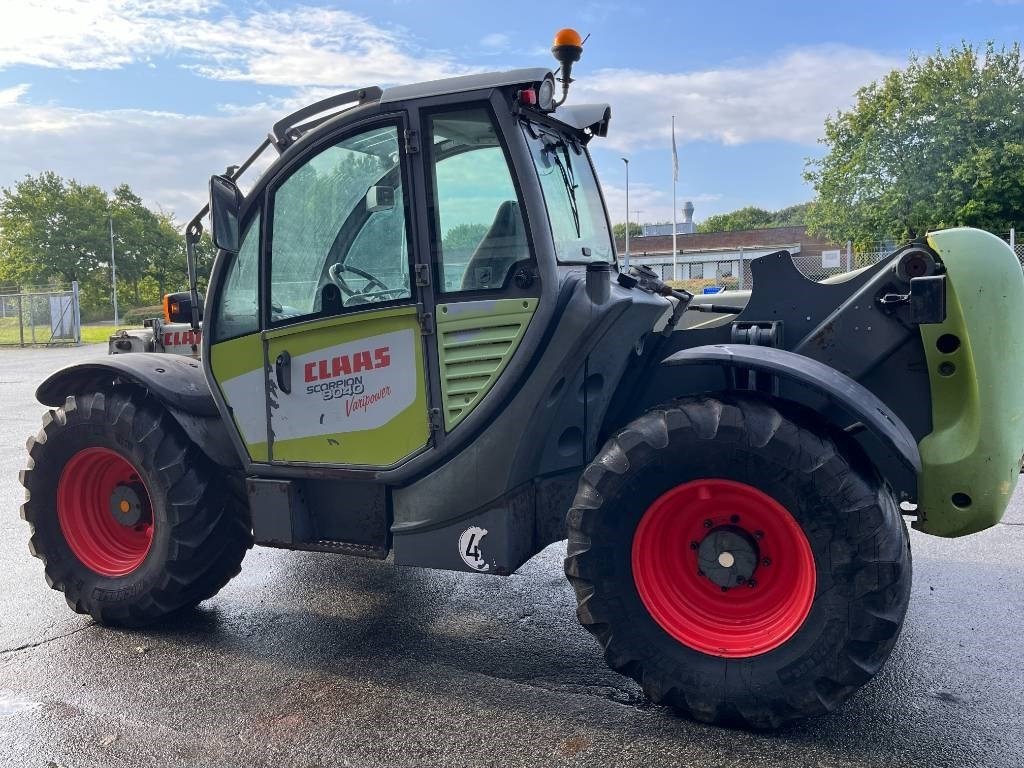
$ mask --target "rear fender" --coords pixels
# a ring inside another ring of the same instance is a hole
[[[895,413],[868,389],[834,368],[805,356],[772,347],[724,344],[695,347],[675,353],[662,362],[662,366],[675,367],[703,366],[718,370],[719,391],[764,392],[778,398],[796,403],[817,413],[833,426],[847,433],[861,445],[868,457],[901,499],[914,500],[917,493],[917,477],[921,470],[921,458],[917,444],[911,432]]]
[[[204,376],[200,362],[184,356],[140,353],[127,353],[78,363],[58,370],[41,383],[35,392],[38,402],[51,407],[62,407],[68,396],[85,392],[108,390],[114,386],[133,385],[143,389],[162,404],[190,439],[214,462],[227,468],[240,468],[241,464],[228,432],[221,419]]]

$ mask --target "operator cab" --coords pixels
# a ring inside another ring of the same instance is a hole
[[[557,75],[540,68],[481,74],[386,89],[366,88],[326,99],[278,122],[269,137],[245,163],[211,180],[211,234],[220,251],[211,274],[203,354],[214,399],[235,429],[236,447],[248,465],[324,466],[358,473],[434,462],[469,438],[475,422],[485,423],[537,352],[570,273],[592,263],[615,265],[614,246],[601,192],[585,145],[594,137],[606,135],[610,116],[608,105],[564,106],[573,67],[583,47],[578,34],[562,31],[552,48],[562,65]],[[261,153],[272,148],[280,154],[243,197],[236,182]],[[186,230],[192,247],[202,227],[198,215]]]

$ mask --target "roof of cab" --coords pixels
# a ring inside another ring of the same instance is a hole
[[[380,103],[387,103],[436,96],[481,89],[501,87],[523,83],[539,82],[551,74],[549,69],[541,67],[475,74],[386,88],[380,98]]]
[[[392,103],[407,100],[438,96],[483,89],[538,82],[551,75],[550,69],[542,68],[522,68],[505,71],[481,73],[388,88],[383,90],[378,103]],[[585,104],[581,105],[566,105],[558,108],[555,112],[556,119],[579,130],[590,129],[596,136],[606,136],[611,111],[607,104]]]

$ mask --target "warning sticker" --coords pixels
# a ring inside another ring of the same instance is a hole
[[[292,358],[293,391],[288,395],[278,392],[275,403],[271,403],[274,437],[278,440],[343,433],[375,429],[389,422],[413,403],[417,392],[415,343],[413,330],[407,329],[330,347]]]

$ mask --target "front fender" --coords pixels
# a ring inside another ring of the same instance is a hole
[[[217,409],[204,376],[201,363],[191,358],[175,355],[136,353],[128,353],[89,360],[60,369],[45,379],[35,391],[38,402],[51,407],[62,407],[68,396],[89,391],[106,390],[119,385],[135,385],[145,390],[163,405],[190,439],[214,462],[229,468],[241,467],[241,463]]]
[[[753,388],[802,405],[818,413],[835,426],[846,431],[859,442],[880,472],[902,499],[916,498],[918,475],[921,471],[921,456],[913,434],[897,415],[874,394],[856,381],[828,365],[796,353],[770,347],[747,345],[725,344],[694,347],[672,354],[661,363],[667,366],[714,366],[723,374],[721,390],[749,391]]]
[[[919,518],[913,527],[931,534],[950,537],[966,535],[995,525],[1002,517],[1019,478],[1024,450],[1024,360],[1019,337],[1024,324],[1024,278],[1017,257],[1007,244],[994,235],[967,227],[931,233],[927,242],[940,256],[947,272],[947,315],[944,323],[920,326],[930,379],[933,431],[922,439],[920,447],[924,467],[920,481]]]

